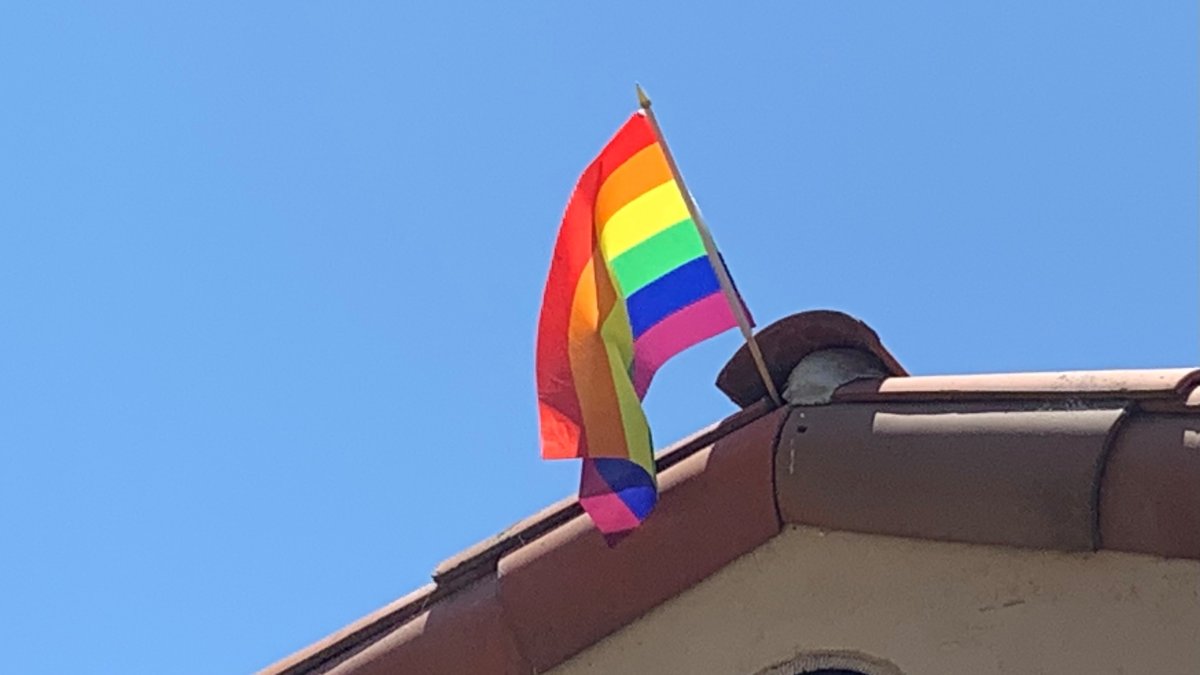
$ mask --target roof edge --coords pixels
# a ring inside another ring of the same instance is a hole
[[[342,660],[414,617],[447,593],[440,593],[434,584],[430,583],[358,619],[346,626],[258,671],[258,675],[280,675],[313,671],[333,662]],[[362,645],[349,649],[348,645]]]
[[[258,671],[258,675],[291,675],[296,673],[313,672],[340,662],[366,648],[430,607],[484,577],[496,574],[498,562],[503,557],[544,537],[584,513],[576,497],[568,497],[450,558],[437,566],[433,575],[434,582],[383,607],[318,641],[301,649]],[[775,406],[766,398],[708,427],[678,441],[656,454],[656,467],[662,472],[775,410]]]
[[[534,515],[522,520],[498,534],[474,545],[440,563],[435,569],[432,579],[440,586],[451,584],[465,585],[483,575],[493,572],[500,557],[543,536],[560,525],[583,513],[576,497],[568,497]],[[660,473],[700,450],[771,412],[775,408],[768,399],[764,399],[714,424],[676,442],[656,454],[656,468]]]

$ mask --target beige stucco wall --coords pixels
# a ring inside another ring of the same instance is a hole
[[[807,650],[852,650],[889,660],[907,674],[972,674],[1007,673],[1200,675],[1200,562],[1111,553],[1072,554],[941,543],[845,533],[824,533],[808,528],[789,528],[771,541],[552,671],[556,675],[668,673],[749,675]]]

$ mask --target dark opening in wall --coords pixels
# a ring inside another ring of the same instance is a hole
[[[779,663],[759,671],[756,675],[904,675],[898,667],[887,661],[863,653],[845,650],[804,652],[785,662]]]

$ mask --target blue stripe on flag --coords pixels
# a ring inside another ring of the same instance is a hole
[[[671,314],[720,290],[719,282],[706,256],[702,256],[685,263],[634,293],[626,301],[632,331],[635,339]]]

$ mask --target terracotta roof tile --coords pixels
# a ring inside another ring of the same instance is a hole
[[[500,561],[500,596],[519,643],[535,669],[548,669],[755,548],[780,531],[772,491],[772,447],[786,412],[780,410],[688,457],[661,475],[661,499],[651,518],[616,548],[608,549],[584,515]]]
[[[1107,465],[1100,494],[1100,540],[1104,548],[1167,556],[1200,559],[1200,415],[1143,415],[1131,420],[1117,438]]]
[[[494,536],[477,543],[443,561],[434,568],[433,577],[437,585],[460,585],[480,577],[494,573],[501,556],[540,537],[546,533],[563,525],[582,514],[582,509],[575,497],[567,497],[522,520]]]
[[[511,632],[505,624],[498,596],[496,578],[482,580],[443,599],[391,632],[323,672],[336,674],[385,675],[400,673],[420,673],[424,675],[478,673],[524,675],[532,670],[517,649]]]
[[[836,392],[834,399],[840,401],[869,401],[922,399],[929,400],[965,399],[969,400],[1019,398],[1035,399],[1062,398],[1088,399],[1101,398],[1115,399],[1178,398],[1200,372],[1196,369],[1178,368],[1174,369],[1043,372],[905,377],[894,377],[883,380],[861,380],[844,385]]]
[[[426,606],[432,602],[436,589],[435,584],[428,584],[374,611],[316,642],[265,668],[261,673],[279,673],[310,672],[324,664],[336,662],[345,657],[352,646],[366,644],[393,629],[404,624],[422,612]]]
[[[952,404],[848,404],[794,409],[784,427],[776,458],[777,499],[784,522],[819,526],[823,528],[985,544],[999,544],[1063,550],[1092,550],[1095,546],[1095,496],[1109,435],[1126,411],[1121,405],[1084,409],[1037,410],[1002,402],[990,405]]]
[[[435,568],[433,576],[438,586],[461,585],[481,576],[493,573],[501,556],[533,541],[550,531],[563,525],[583,512],[575,497],[569,497],[550,506],[508,528],[499,534],[480,542],[445,560]],[[738,412],[726,419],[701,430],[673,444],[656,455],[656,466],[660,472],[769,413],[772,408],[764,401]]]

